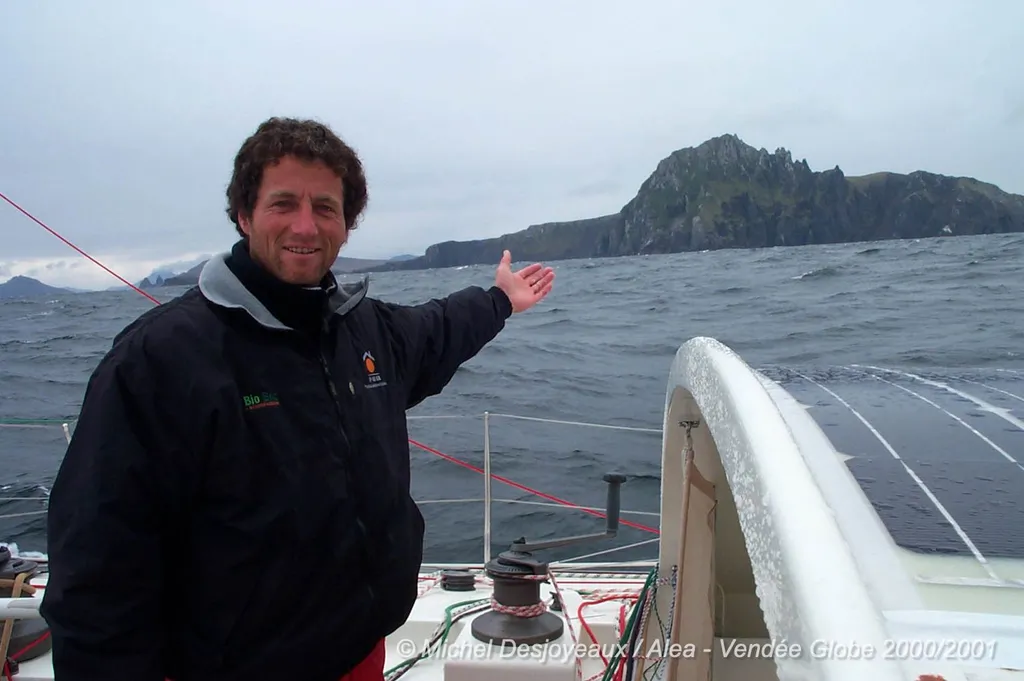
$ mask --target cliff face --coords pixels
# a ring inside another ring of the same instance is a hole
[[[692,148],[680,149],[661,161],[630,201],[616,214],[584,220],[536,225],[515,233],[487,240],[439,243],[428,248],[424,256],[373,269],[416,269],[497,263],[504,248],[511,250],[516,260],[552,260],[715,249],[797,245],[1024,231],[1024,198],[971,178],[957,178],[920,171],[905,175],[886,172],[847,178],[838,167],[822,172],[812,171],[804,160],[794,162],[789,151],[780,148],[773,153],[747,145],[734,135],[723,135]]]
[[[988,233],[1024,230],[1024,199],[972,179],[949,177],[920,171],[905,175],[886,173],[847,178],[838,167],[824,172],[813,172],[804,161],[794,162],[789,152],[781,148],[773,154],[746,145],[734,136],[722,136],[693,149],[680,150],[662,161],[631,202],[623,208],[624,222],[618,243],[618,253],[658,253],[734,247],[760,247]]]

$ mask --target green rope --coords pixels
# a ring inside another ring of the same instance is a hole
[[[463,613],[458,616],[453,616],[456,610],[464,609],[468,612],[477,606],[489,602],[489,599],[475,599],[453,604],[445,608],[445,619],[441,631],[441,635],[434,641],[421,653],[398,664],[384,672],[384,677],[388,678],[397,673],[402,673],[419,661],[428,657],[436,650],[443,649],[454,623]]]
[[[440,635],[435,637],[424,651],[384,671],[384,679],[390,679],[395,675],[399,676],[420,661],[431,656],[434,651],[443,649],[455,621],[469,613],[477,606],[486,603],[489,599],[480,599],[459,602],[445,608],[445,618],[440,630]],[[646,596],[657,578],[658,569],[656,565],[649,572],[637,601],[637,606],[632,609],[627,625],[621,635],[616,651],[605,670],[602,681],[610,681],[620,658],[619,651],[628,646],[634,628],[639,625]],[[465,610],[457,615],[453,614],[458,610]]]
[[[651,569],[637,600],[637,604],[632,610],[628,622],[621,635],[619,641],[600,681],[609,681],[613,676],[621,658],[621,653],[629,644],[635,626],[639,626],[639,623],[647,593],[656,580],[658,570],[657,566]]]

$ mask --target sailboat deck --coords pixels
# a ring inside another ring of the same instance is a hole
[[[827,496],[848,543],[856,548],[863,578],[871,590],[893,635],[917,640],[950,642],[945,648],[907,648],[896,655],[939,655],[967,651],[966,681],[1018,681],[1024,662],[1024,495],[1024,374],[1013,371],[964,372],[955,376],[869,367],[838,367],[815,373],[762,369],[762,381],[788,421],[799,411],[812,419],[827,440],[803,440],[803,457],[823,490],[859,489],[863,494]],[[621,636],[623,625],[654,563],[618,563],[599,571],[595,563],[552,563],[565,605],[566,636],[539,649],[503,652],[471,637],[471,624],[488,606],[492,588],[480,565],[423,565],[420,596],[407,622],[387,640],[387,678],[464,680],[476,678],[552,681],[575,679],[577,658],[581,680],[600,678]],[[732,638],[715,635],[714,645],[691,654],[713,656],[713,679],[776,679],[776,667],[770,656],[779,644],[764,637]],[[490,505],[502,503],[547,503],[493,498],[490,487],[490,443],[484,436],[483,499],[438,500],[434,503],[482,502],[484,517],[484,559],[490,558]],[[474,591],[445,591],[438,582],[440,569],[467,568],[477,574]],[[733,624],[749,609],[743,595],[717,585],[722,597],[715,615]],[[28,681],[53,679],[47,657],[23,662],[18,678]],[[452,618],[440,651],[408,664],[444,626]],[[879,545],[861,533],[865,519],[884,528]],[[550,605],[555,585],[541,584],[542,599]],[[896,582],[908,583],[912,598],[902,600]],[[504,417],[564,423],[553,419],[499,415]],[[830,469],[820,464],[826,459],[841,462]],[[658,542],[657,535],[636,545]],[[45,585],[45,574],[31,583]],[[753,649],[748,644],[776,644]]]

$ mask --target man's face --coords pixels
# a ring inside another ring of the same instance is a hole
[[[248,236],[250,255],[277,278],[288,283],[302,285],[317,285],[335,261],[340,249],[347,240],[348,232],[343,213],[343,189],[341,179],[322,162],[306,162],[288,155],[265,169],[251,218],[239,215],[240,228]]]

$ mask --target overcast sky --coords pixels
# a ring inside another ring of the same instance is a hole
[[[369,211],[342,254],[362,258],[421,252],[433,242],[492,237],[541,222],[598,216],[620,210],[663,156],[728,132],[759,148],[785,147],[817,171],[839,165],[848,174],[920,170],[974,176],[1024,195],[1024,2],[918,0],[646,2],[449,0],[372,2],[57,1],[4,3],[0,10],[0,191],[129,280],[141,279],[159,265],[228,249],[236,235],[224,212],[224,192],[238,145],[269,115],[290,115],[322,119],[363,155],[370,183]],[[0,200],[0,281],[21,273],[58,285],[104,288],[118,282]]]

